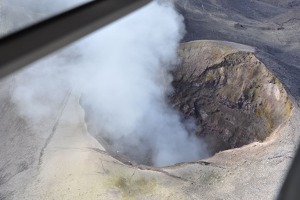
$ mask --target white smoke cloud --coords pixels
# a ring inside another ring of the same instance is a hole
[[[192,133],[188,132],[178,113],[167,104],[167,95],[172,92],[172,76],[168,73],[178,63],[177,52],[178,45],[184,34],[183,18],[176,12],[172,5],[164,3],[153,2],[143,8],[116,22],[100,30],[70,47],[33,64],[26,69],[18,73],[16,80],[17,87],[13,95],[13,99],[20,109],[20,113],[30,119],[38,120],[52,113],[51,105],[62,99],[69,87],[75,92],[82,95],[81,104],[89,111],[98,130],[93,135],[101,134],[102,137],[108,137],[114,140],[115,147],[119,151],[132,156],[141,161],[150,156],[151,163],[157,166],[163,166],[200,159],[207,156],[206,145]]]

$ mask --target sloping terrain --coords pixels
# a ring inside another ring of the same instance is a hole
[[[179,12],[184,16],[187,32],[184,41],[189,41],[202,39],[231,41],[255,47],[257,49],[256,56],[274,72],[293,95],[295,98],[299,99],[300,92],[299,91],[300,79],[299,81],[300,71],[299,67],[300,59],[300,39],[298,31],[300,26],[300,0],[285,0],[281,1],[263,0],[255,0],[251,1],[245,0],[212,0],[208,1],[202,0],[173,0],[175,3]]]

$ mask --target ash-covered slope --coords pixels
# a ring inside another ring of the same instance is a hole
[[[184,41],[189,41],[202,39],[217,40],[223,40],[235,42],[248,45],[255,47],[258,51],[255,55],[274,71],[279,78],[288,88],[295,98],[299,99],[300,95],[298,85],[300,85],[300,53],[300,39],[299,35],[300,21],[300,0],[286,0],[282,1],[266,0],[255,0],[251,1],[245,0],[213,0],[209,1],[203,0],[174,0],[178,10],[185,17],[185,21],[187,32]]]

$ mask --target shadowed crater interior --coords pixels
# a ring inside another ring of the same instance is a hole
[[[263,141],[282,123],[290,116],[292,105],[283,86],[277,78],[268,70],[264,64],[257,59],[253,53],[235,49],[225,43],[207,42],[193,42],[182,44],[179,50],[179,54],[182,59],[181,65],[173,72],[174,78],[173,84],[175,91],[170,100],[173,106],[182,112],[185,117],[194,117],[197,122],[197,135],[204,138],[208,144],[208,148],[211,154],[224,150],[243,146],[255,141]]]
[[[266,67],[263,63],[258,60],[248,47],[238,45],[224,42],[204,41],[195,41],[180,45],[178,52],[181,61],[179,66],[172,73],[174,78],[173,83],[174,91],[169,97],[169,104],[181,113],[183,118],[187,119],[194,118],[196,122],[196,134],[206,142],[208,150],[211,156],[220,151],[239,147],[257,141],[263,141],[281,124],[289,118],[292,108],[292,104],[283,86],[280,82]],[[115,144],[126,145],[126,137],[119,141],[113,141],[108,134],[102,135],[98,125],[97,117],[92,114],[93,113],[83,102],[83,106],[86,111],[86,119],[89,131],[104,147],[112,156],[127,164],[137,164],[152,165],[151,158],[151,149],[147,148],[146,141],[141,140],[139,147],[130,146],[126,149],[119,150]],[[139,152],[134,154],[133,147]]]

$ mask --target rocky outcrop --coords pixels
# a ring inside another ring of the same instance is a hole
[[[292,104],[288,97],[288,95],[280,81],[268,70],[264,64],[260,62],[250,50],[240,51],[234,50],[226,45],[217,45],[213,42],[195,42],[182,44],[179,50],[179,54],[182,59],[181,65],[173,72],[174,76],[173,83],[175,90],[170,100],[174,107],[183,113],[186,118],[195,118],[198,127],[196,131],[199,136],[204,138],[208,143],[209,150],[213,153],[223,150],[242,146],[255,141],[262,141],[268,137],[279,125],[288,119],[291,113]]]

